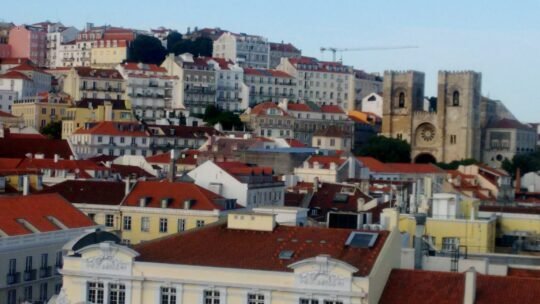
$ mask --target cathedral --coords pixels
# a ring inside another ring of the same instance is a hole
[[[462,71],[456,72],[442,71],[438,72],[438,84],[437,97],[429,108],[425,107],[424,87],[425,77],[423,73],[415,71],[408,71],[402,72],[390,71],[384,73],[383,94],[383,116],[382,135],[405,140],[411,144],[411,157],[414,162],[450,162],[456,160],[473,158],[477,160],[481,159],[481,147],[482,125],[480,120],[481,92],[481,74],[473,71]]]

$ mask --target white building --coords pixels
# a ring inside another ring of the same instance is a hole
[[[11,68],[5,73],[0,75],[0,97],[1,95],[0,103],[4,103],[7,107],[4,111],[9,110],[14,100],[37,95],[43,92],[49,92],[51,89],[51,82],[52,76],[35,67],[26,64],[22,64]]]
[[[216,90],[217,100],[216,104],[219,108],[230,111],[238,111],[245,110],[249,105],[249,89],[244,82],[244,70],[237,64],[232,62],[232,61],[221,58],[212,58],[208,63],[213,66],[213,68],[216,72]]]
[[[0,262],[0,297],[2,303],[11,304],[39,301],[47,302],[54,294],[59,292],[62,284],[62,278],[58,271],[62,267],[63,261],[62,246],[70,240],[81,235],[88,229],[97,226],[90,219],[57,194],[41,194],[26,196],[6,196],[0,198],[0,207],[2,211],[0,218]]]
[[[383,107],[383,96],[377,93],[371,93],[364,97],[361,102],[360,111],[365,112],[372,113],[380,117],[382,117]]]
[[[116,68],[125,79],[127,88],[125,100],[129,101],[134,112],[139,119],[154,121],[166,117],[166,111],[172,109],[173,88],[179,85],[178,76],[167,76],[167,70],[154,64],[130,63],[126,63],[117,66]]]
[[[521,188],[523,188],[527,189],[527,192],[540,192],[540,176],[539,172],[529,172],[525,174],[524,174],[521,179]]]
[[[330,62],[320,61],[314,58],[308,57],[301,57],[297,58],[283,58],[277,69],[285,72],[297,79],[296,93],[297,99],[314,102],[319,105],[328,104],[338,105],[343,109],[347,111],[352,111],[355,107],[355,76],[352,67],[343,65],[339,62]]]
[[[274,179],[274,174],[272,168],[251,166],[238,162],[221,162],[215,163],[209,160],[188,173],[189,176],[194,180],[196,184],[226,198],[232,198],[236,199],[239,205],[249,208],[267,205],[283,206],[284,200],[284,183]]]
[[[269,68],[270,60],[270,45],[267,40],[267,39],[260,36],[250,35],[243,33],[238,34],[229,32],[224,32],[218,39],[213,42],[213,52],[212,56],[218,58],[222,58],[236,62],[243,67],[264,68]]]
[[[356,109],[360,109],[360,102],[367,96],[373,93],[381,93],[382,91],[383,81],[382,77],[377,74],[373,74],[367,73],[361,70],[354,70],[355,80]]]
[[[328,156],[314,155],[305,160],[301,167],[294,168],[294,175],[298,177],[300,181],[307,182],[315,182],[338,183],[346,181],[348,179],[369,179],[369,171],[361,165],[359,161],[353,157]]]
[[[226,224],[210,225],[189,233],[182,233],[155,241],[144,243],[130,248],[110,242],[89,245],[73,251],[66,257],[62,271],[64,284],[56,303],[99,303],[100,299],[111,299],[107,303],[141,304],[145,303],[188,304],[204,303],[288,304],[337,304],[378,303],[391,270],[400,266],[400,239],[398,230],[386,231],[366,231],[305,227],[290,227],[277,225],[273,215],[263,214],[249,214],[230,212]],[[398,222],[397,214],[389,222]]]
[[[295,90],[297,83],[294,77],[287,73],[279,70],[256,68],[244,68],[244,80],[249,90],[249,102],[251,106],[263,102],[270,101],[274,101],[276,102],[284,98],[292,100],[296,100]]]
[[[79,32],[76,28],[71,26],[67,27],[60,23],[59,22],[55,23],[46,21],[47,22],[38,23],[33,26],[38,26],[42,28],[47,33],[46,36],[47,45],[46,48],[46,66],[50,68],[54,68],[62,66],[62,58],[58,56],[59,54],[59,50],[62,44],[68,44],[75,41]]]

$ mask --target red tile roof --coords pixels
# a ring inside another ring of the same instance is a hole
[[[70,147],[66,140],[59,140],[44,138],[39,138],[23,136],[15,136],[11,135],[8,137],[0,138],[0,157],[17,158],[23,158],[27,156],[27,154],[43,154],[45,158],[54,158],[54,154],[58,154],[61,158],[68,159],[73,155]]]
[[[125,193],[125,182],[109,181],[68,180],[61,183],[59,183],[39,192],[42,193],[57,193],[71,203],[86,204],[117,205],[119,205],[124,197]]]
[[[23,64],[27,64],[34,65],[34,63],[28,58],[18,58],[11,57],[7,58],[0,58],[0,64],[5,65]]]
[[[346,229],[334,229],[310,227],[296,227],[278,226],[271,232],[254,231],[231,229],[227,229],[226,225],[212,225],[201,229],[193,230],[166,238],[141,244],[133,247],[140,255],[137,259],[141,261],[150,262],[216,267],[248,269],[271,271],[293,272],[288,266],[299,261],[325,254],[359,268],[354,276],[368,276],[388,236],[388,232],[384,231],[377,232],[378,238],[372,248],[357,248],[346,246],[345,242],[354,230]],[[287,260],[279,259],[279,253],[284,250],[290,250],[294,251],[292,258]]]
[[[84,128],[80,128],[75,131],[74,134],[90,134],[99,135],[120,136],[143,137],[149,136],[149,133],[143,125],[136,122],[124,122],[102,121],[102,122],[91,124],[88,129]]]
[[[33,232],[17,220],[24,220],[33,226],[41,232],[47,232],[51,231],[62,230],[62,228],[54,224],[55,223],[46,217],[51,216],[53,217],[69,228],[76,228],[93,226],[95,225],[90,219],[64,199],[59,194],[38,194],[26,196],[12,196],[0,197],[0,226],[0,230],[10,236],[29,234]]]
[[[323,113],[328,113],[341,114],[345,114],[345,113],[342,108],[336,105],[322,105],[320,108]]]
[[[30,71],[37,72],[45,74],[49,74],[43,70],[39,68],[34,65],[26,63],[23,63],[10,69],[8,70],[11,71]]]
[[[295,148],[303,147],[307,147],[307,145],[300,141],[296,139],[292,138],[289,138],[285,139],[287,143],[291,147],[297,147]]]
[[[178,164],[186,164],[197,165],[197,158],[194,156],[199,154],[199,150],[185,150],[179,152],[180,156],[178,158],[175,163]],[[169,164],[171,160],[170,157],[170,152],[164,152],[166,153],[157,154],[150,156],[146,157],[146,162],[153,164]]]
[[[86,170],[93,171],[105,171],[109,169],[99,165],[94,162],[87,160],[67,160],[61,159],[55,162],[54,159],[45,158],[43,159],[30,158],[26,158],[19,164],[18,168],[25,169],[48,169],[63,170],[67,170],[71,172],[81,172]]]
[[[527,125],[523,124],[520,122],[516,120],[504,118],[490,123],[487,128],[506,129],[514,129],[529,130],[534,133],[534,129]]]
[[[320,61],[315,58],[302,56],[303,57],[290,58],[287,60],[299,70],[306,70],[320,72],[345,73],[349,73],[349,67],[345,66],[338,62],[334,62]],[[304,67],[299,65],[310,65],[310,68]]]
[[[300,53],[300,50],[290,43],[275,43],[271,42],[270,45],[270,50],[273,51],[287,52],[296,53]]]
[[[344,163],[347,159],[346,158],[342,158],[338,156],[330,156],[314,155],[307,159],[307,161],[312,165],[316,162],[318,162],[325,169],[329,169],[331,163],[335,163],[338,167]]]
[[[373,172],[378,173],[415,174],[444,174],[445,171],[433,164],[427,164],[405,163],[384,163],[372,157],[358,157],[356,158]]]
[[[321,183],[319,189],[314,194],[309,204],[308,208],[318,208],[320,211],[316,217],[317,219],[326,220],[326,213],[333,210],[337,211],[352,212],[358,212],[358,199],[364,199],[365,204],[373,199],[355,187],[350,185],[327,183]],[[343,202],[335,197],[340,194],[344,195],[345,199]]]
[[[18,71],[9,71],[1,75],[0,76],[1,79],[20,79],[28,81],[32,81],[29,77],[22,73]]]
[[[524,277],[535,278],[539,278],[540,280],[540,269],[530,269],[522,268],[508,267],[508,270],[507,275],[510,276]]]
[[[289,78],[293,78],[292,76],[285,72],[279,70],[269,69],[246,68],[244,68],[244,69],[244,74],[246,75],[257,76],[270,77]]]
[[[262,115],[266,115],[266,110],[271,109],[276,109],[285,116],[288,116],[287,112],[282,109],[272,101],[268,101],[266,102],[260,103],[254,106],[251,110],[250,114],[258,116]]]
[[[149,178],[154,178],[155,176],[143,169],[137,166],[129,165],[128,165],[111,164],[111,169],[112,173],[118,174],[123,178],[131,177],[136,178],[144,177]]]
[[[234,176],[255,175],[273,175],[273,170],[271,167],[267,167],[251,166],[241,162],[236,162],[216,162],[215,164],[230,174]]]
[[[9,113],[2,111],[0,111],[0,117],[11,118],[15,118],[17,117]]]
[[[391,273],[386,285],[379,303],[383,304],[388,303],[440,303],[444,304],[459,303],[463,303],[465,286],[465,273],[441,272],[414,270],[394,269]],[[475,304],[537,303],[540,296],[540,279],[528,277],[504,276],[497,276],[477,274],[475,300]]]
[[[288,111],[294,111],[311,112],[316,112],[315,110],[311,108],[308,104],[304,103],[294,103],[290,102],[292,103],[288,103],[287,108]]]
[[[162,73],[167,73],[167,69],[163,67],[161,67],[155,64],[145,64],[132,62],[128,62],[128,63],[123,64],[124,69],[128,70],[129,71],[146,71]]]
[[[123,78],[122,76],[117,70],[113,69],[99,69],[88,67],[76,67],[74,68],[76,72],[80,77],[99,78],[113,79],[118,80],[122,80]]]
[[[217,200],[222,200],[222,197],[193,183],[181,182],[170,182],[166,180],[160,181],[138,181],[123,203],[126,206],[139,206],[139,200],[144,197],[149,197],[150,199],[146,206],[150,208],[161,208],[161,200],[167,198],[171,199],[168,208],[179,209],[183,209],[185,200],[193,200],[196,202],[190,206],[190,210],[204,210],[208,211],[215,210],[225,210],[225,206],[217,203]]]

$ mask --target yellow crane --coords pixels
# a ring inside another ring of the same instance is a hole
[[[326,47],[321,47],[320,49],[321,53],[328,51],[332,52],[332,58],[335,63],[336,59],[336,53],[339,52],[340,54],[340,61],[342,61],[342,53],[344,52],[355,51],[362,51],[383,50],[390,50],[405,49],[409,49],[418,48],[418,46],[385,46],[381,47],[370,47],[352,48],[348,48]]]

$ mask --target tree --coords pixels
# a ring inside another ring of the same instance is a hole
[[[202,37],[200,37],[194,40],[182,40],[175,43],[169,50],[169,52],[173,52],[176,55],[187,53],[193,54],[195,56],[212,56],[213,43],[211,39]]]
[[[462,160],[456,160],[449,163],[437,163],[436,165],[442,169],[447,170],[456,170],[461,165],[468,166],[466,165],[476,164],[479,162],[478,161],[474,159],[464,159]]]
[[[524,154],[518,154],[513,157],[512,160],[505,159],[502,164],[502,168],[515,178],[516,171],[519,167],[521,175],[531,172],[536,171],[540,171],[540,151]]]
[[[240,119],[238,115],[228,111],[223,111],[215,106],[211,105],[206,107],[204,116],[202,114],[202,119],[209,125],[214,125],[219,122],[225,130],[231,130],[233,127],[238,130],[242,130],[244,126]]]
[[[382,162],[411,162],[411,150],[410,146],[406,141],[398,139],[390,138],[382,136],[374,136],[364,145],[357,151],[357,155],[362,156],[370,156],[377,159]]]
[[[170,32],[166,39],[167,45],[167,51],[170,53],[174,52],[172,50],[174,46],[178,43],[182,41],[182,35],[176,31]]]
[[[160,40],[154,37],[149,36],[145,35],[140,35],[131,43],[128,56],[128,61],[133,62],[139,62],[151,64],[161,64],[165,58],[167,51],[163,46]]]
[[[49,138],[54,139],[61,139],[62,131],[62,123],[61,121],[57,121],[55,122],[51,122],[45,126],[40,129],[42,130],[40,130],[43,135],[47,135]]]

